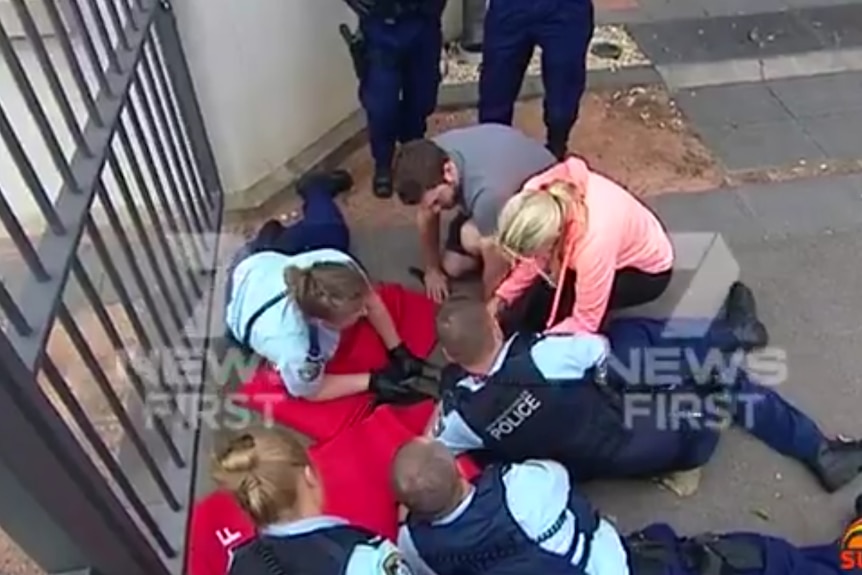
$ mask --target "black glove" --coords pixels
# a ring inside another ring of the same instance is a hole
[[[369,389],[374,395],[376,404],[411,405],[429,399],[430,396],[414,388],[415,381],[411,381],[412,378],[401,379],[391,366],[383,370],[371,374]]]
[[[426,363],[411,353],[403,343],[388,352],[390,363],[400,378],[408,378],[420,376],[425,372]]]
[[[345,0],[346,4],[359,16],[369,16],[375,5],[375,0]]]

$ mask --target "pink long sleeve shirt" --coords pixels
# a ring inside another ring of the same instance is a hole
[[[558,180],[568,180],[586,190],[585,199],[588,213],[587,228],[574,244],[570,237],[563,237],[564,245],[573,250],[569,258],[569,267],[576,272],[576,297],[571,316],[556,325],[550,327],[549,332],[597,332],[610,300],[615,273],[624,268],[635,268],[648,273],[660,273],[671,269],[674,257],[671,241],[656,216],[638,200],[619,185],[604,176],[590,171],[585,163],[577,158],[570,158],[531,179],[523,186],[527,190],[536,190],[542,185]],[[523,260],[518,262],[495,294],[506,303],[510,303],[528,288],[539,274],[542,262]],[[565,236],[570,236],[574,230],[569,230]]]

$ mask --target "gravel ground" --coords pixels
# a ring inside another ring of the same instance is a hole
[[[596,27],[591,47],[601,43],[608,43],[616,45],[622,50],[619,58],[602,58],[589,52],[587,66],[588,70],[615,70],[624,68],[648,65],[649,61],[641,51],[635,42],[622,26],[614,25],[604,25]],[[465,55],[458,46],[453,46],[443,57],[441,65],[444,71],[443,85],[470,83],[478,81],[480,66],[473,55]],[[528,76],[539,76],[541,69],[541,51],[538,47],[534,53],[527,71]]]

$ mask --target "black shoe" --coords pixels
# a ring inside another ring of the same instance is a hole
[[[373,193],[377,198],[387,199],[393,196],[393,188],[391,175],[387,172],[376,172],[373,179]]]
[[[855,518],[858,519],[862,519],[862,493],[856,497],[854,506]]]
[[[757,309],[755,297],[750,288],[740,282],[734,282],[730,289],[725,305],[727,326],[730,330],[737,344],[737,348],[747,352],[765,347],[769,340],[767,329],[757,316]]]
[[[847,441],[839,439],[834,439],[826,442],[822,447],[812,469],[815,474],[827,492],[833,493],[857,477],[862,471],[862,441],[858,440]],[[862,501],[857,499],[856,505],[858,513]]]
[[[324,187],[331,192],[332,196],[335,197],[344,192],[352,188],[354,183],[351,175],[348,171],[341,169],[329,171],[306,173],[296,184],[297,193],[304,198],[305,191],[319,187]]]
[[[563,161],[568,155],[568,147],[566,141],[558,142],[553,142],[549,141],[546,145],[546,147],[554,156],[558,161]]]

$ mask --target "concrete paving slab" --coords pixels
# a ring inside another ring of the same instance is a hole
[[[745,244],[762,242],[766,232],[754,214],[732,190],[719,190],[697,194],[668,194],[649,199],[648,203],[658,214],[669,229],[682,232],[715,232]]]
[[[862,45],[862,7],[857,3],[838,5],[799,10],[798,15],[800,20],[811,28],[826,48],[839,48]]]
[[[768,235],[773,238],[793,236],[814,235],[852,230],[862,225],[862,176],[848,175],[791,181],[767,186],[760,185],[746,186],[735,190],[738,195],[755,216]]]
[[[763,83],[745,83],[723,86],[714,86],[682,91],[675,94],[675,100],[686,116],[698,125],[721,126],[737,126],[753,123],[786,121],[792,119],[788,112]]]
[[[728,169],[733,170],[755,169],[791,165],[803,159],[807,161],[818,161],[825,158],[823,151],[812,138],[805,133],[799,124],[793,121],[780,121],[736,126],[696,126],[697,131],[701,134],[706,144],[715,151]]]
[[[779,101],[796,117],[816,116],[825,114],[856,110],[862,110],[862,98],[860,94],[862,90],[862,73],[854,72],[819,75],[805,78],[794,78],[768,82],[766,86]]]
[[[848,0],[784,0],[787,5],[792,8],[801,8],[824,7],[840,6],[847,4]]]
[[[686,18],[699,18],[707,16],[707,11],[703,4],[698,1],[676,0],[639,0],[641,11],[644,16],[642,21],[646,22],[653,21],[653,19],[664,19],[671,18],[675,19]]]
[[[760,0],[753,2],[746,0],[702,0],[700,1],[709,17],[732,16],[746,15],[762,13],[777,12],[788,10],[788,6],[785,0]]]
[[[649,58],[658,65],[673,62],[709,62],[748,58],[762,58],[817,50],[823,48],[823,43],[814,33],[812,28],[798,19],[796,12],[787,12],[681,20],[631,25],[630,31]]]
[[[824,151],[829,158],[840,159],[854,159],[862,156],[862,110],[858,110],[811,118],[803,118],[799,121],[803,128]]]
[[[758,441],[737,430],[730,430],[723,439],[717,454],[705,468],[700,491],[690,499],[682,500],[649,484],[631,482],[588,485],[587,490],[602,509],[616,517],[623,528],[632,529],[654,520],[667,520],[685,532],[751,529],[788,537],[806,543],[825,542],[836,536],[848,516],[854,496],[862,489],[860,480],[833,496],[824,493],[807,470],[795,462],[773,452]],[[836,238],[822,240],[808,236],[734,247],[743,280],[755,288],[762,315],[770,328],[775,344],[786,348],[788,378],[778,389],[782,395],[813,416],[830,432],[859,433],[857,410],[862,403],[857,380],[846,373],[857,352],[833,338],[825,339],[812,330],[813,316],[799,314],[802,301],[810,297],[808,289],[815,277],[828,278],[833,275],[835,261],[822,261],[820,266],[812,264],[822,250],[834,250]],[[830,299],[851,311],[858,298],[845,290],[837,290],[830,285],[816,284],[823,301]]]

